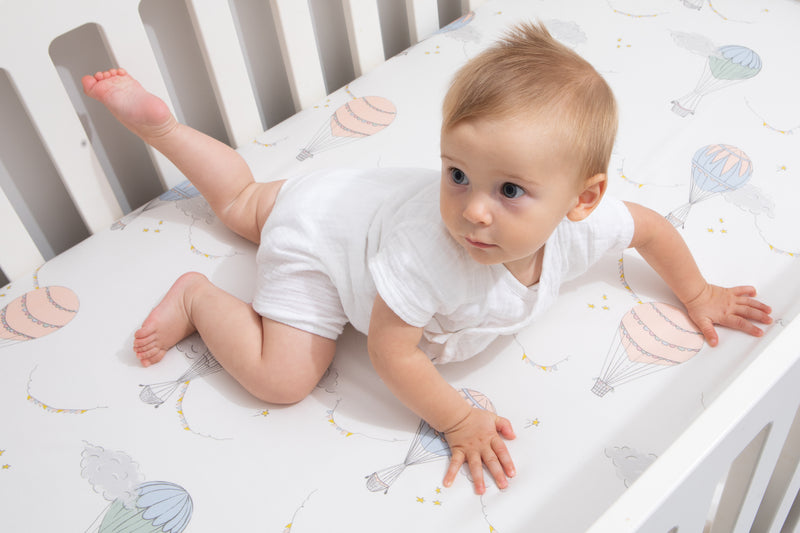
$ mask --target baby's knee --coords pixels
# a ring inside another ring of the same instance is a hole
[[[289,405],[297,403],[303,400],[313,391],[314,387],[308,388],[293,382],[288,380],[272,380],[268,383],[264,383],[258,386],[251,387],[249,392],[262,401],[273,404],[284,405]]]

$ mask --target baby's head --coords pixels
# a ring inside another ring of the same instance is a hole
[[[587,179],[597,174],[606,174],[617,129],[617,107],[612,91],[606,82],[589,63],[568,47],[555,40],[543,26],[529,23],[514,27],[503,39],[471,60],[458,71],[444,100],[442,132],[463,121],[484,119],[499,120],[511,118],[540,123],[565,149],[561,155],[574,163],[579,177]],[[519,138],[520,148],[524,149],[527,140]]]
[[[484,264],[504,264],[517,279],[529,286],[539,279],[545,243],[565,217],[573,221],[583,220],[595,209],[605,192],[607,181],[606,175],[617,127],[616,104],[610,88],[589,63],[568,48],[555,41],[543,27],[529,24],[517,27],[503,40],[466,64],[457,74],[444,102],[441,142],[442,170],[440,209],[443,222],[451,236],[478,262]]]

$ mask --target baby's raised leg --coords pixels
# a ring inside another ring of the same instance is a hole
[[[237,151],[221,142],[177,121],[163,100],[145,90],[140,84],[123,69],[113,69],[90,76],[84,76],[82,80],[84,93],[104,104],[115,117],[130,130],[167,157],[192,183],[209,203],[213,211],[229,228],[254,242],[259,242],[261,226],[268,215],[281,184],[277,182],[256,184],[249,167]]]
[[[335,352],[335,341],[317,336],[261,317],[247,304],[212,284],[205,276],[197,273],[188,273],[179,278],[162,301],[151,313],[135,336],[134,348],[143,365],[147,366],[161,359],[170,347],[196,330],[224,369],[257,398],[274,403],[293,403],[302,399],[311,392],[330,364]]]

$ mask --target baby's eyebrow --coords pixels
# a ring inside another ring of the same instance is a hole
[[[534,178],[513,174],[509,174],[502,179],[504,179],[522,183],[532,186],[537,187],[541,185],[541,181]]]

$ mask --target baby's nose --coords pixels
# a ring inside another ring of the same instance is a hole
[[[474,224],[485,225],[491,224],[492,218],[490,205],[487,199],[483,198],[479,195],[473,195],[469,200],[464,210],[463,215],[465,219]]]

